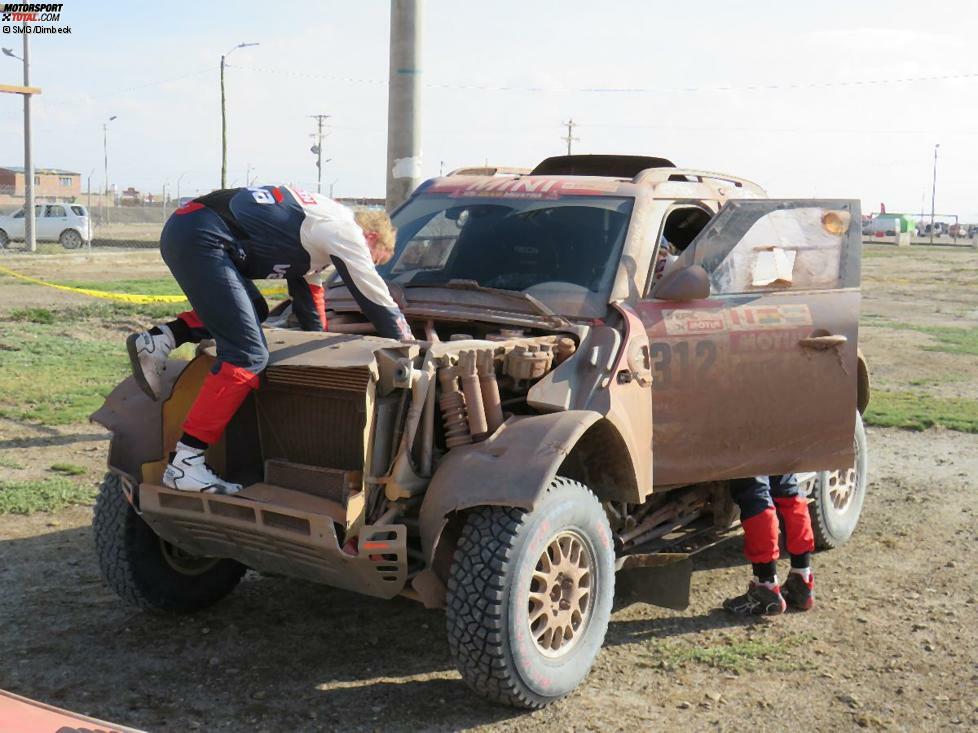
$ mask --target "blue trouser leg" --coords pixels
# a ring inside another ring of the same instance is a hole
[[[261,326],[262,315],[267,314],[267,306],[260,312],[256,302],[265,303],[252,282],[239,273],[226,249],[233,241],[230,231],[217,214],[205,208],[170,217],[161,235],[161,255],[184,292],[207,331],[216,340],[218,359],[213,370],[216,374],[224,362],[257,375],[267,364],[268,352]]]

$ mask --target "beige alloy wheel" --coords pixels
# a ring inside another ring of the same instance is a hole
[[[589,543],[574,530],[565,530],[553,537],[537,561],[529,589],[529,623],[531,635],[538,650],[547,657],[559,657],[571,650],[586,629],[592,611],[594,595],[592,589],[595,559]]]
[[[835,509],[842,512],[847,508],[856,492],[857,473],[855,463],[848,468],[829,472],[827,477],[829,497]]]

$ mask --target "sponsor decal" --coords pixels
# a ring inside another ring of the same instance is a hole
[[[316,205],[316,201],[313,195],[301,189],[295,188],[290,189],[301,203],[307,205]]]
[[[690,335],[706,333],[753,331],[771,329],[786,329],[809,326],[813,323],[809,307],[803,303],[782,305],[762,306],[747,305],[731,308],[679,309],[662,311],[662,319],[667,335]]]
[[[448,195],[454,198],[472,197],[522,199],[558,199],[564,196],[593,195],[602,195],[616,192],[619,184],[613,181],[571,181],[530,177],[528,178],[481,178],[476,181],[461,179],[457,181],[447,180],[435,184],[424,190],[424,195]]]
[[[275,200],[271,192],[262,188],[249,188],[248,190],[251,192],[254,199],[257,203],[266,205],[275,203]]]
[[[800,339],[810,335],[810,328],[802,328],[800,329],[778,330],[762,330],[734,333],[730,334],[729,343],[731,353],[749,353],[786,352],[798,349]]]

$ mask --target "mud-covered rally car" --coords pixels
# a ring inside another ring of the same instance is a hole
[[[396,254],[381,270],[420,340],[404,343],[377,337],[341,285],[329,289],[329,333],[266,329],[271,358],[260,384],[208,455],[217,472],[247,487],[234,497],[165,490],[160,481],[165,459],[214,356],[205,349],[193,361],[169,363],[169,398],[152,403],[129,377],[116,388],[93,418],[113,433],[106,476],[94,512],[95,541],[104,577],[123,599],[141,608],[187,612],[210,606],[231,592],[248,568],[314,581],[383,598],[403,595],[445,610],[450,651],[467,684],[490,700],[533,709],[570,693],[587,675],[604,639],[614,599],[683,608],[688,604],[692,554],[726,537],[738,523],[726,482],[735,477],[796,472],[808,489],[818,547],[837,548],[853,534],[865,495],[867,452],[860,413],[869,401],[868,371],[857,347],[861,247],[859,203],[851,200],[771,200],[757,184],[731,176],[681,169],[664,159],[633,156],[565,156],[547,159],[529,173],[444,176],[424,183],[393,216],[398,232]]]

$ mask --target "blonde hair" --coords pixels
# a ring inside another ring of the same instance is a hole
[[[395,249],[396,232],[387,213],[379,210],[360,209],[354,212],[354,216],[357,223],[365,232],[374,232],[377,236],[376,248],[380,262],[385,262],[392,257]]]

